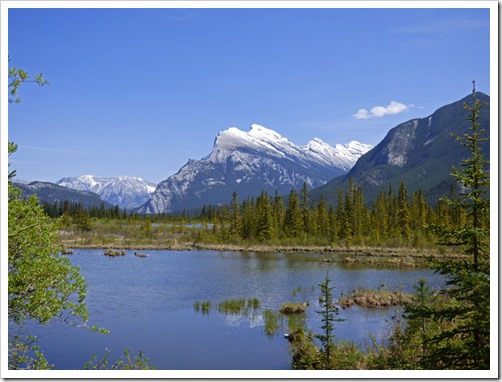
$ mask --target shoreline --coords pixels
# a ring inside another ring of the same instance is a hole
[[[245,252],[268,253],[278,252],[287,253],[301,253],[340,254],[358,257],[373,257],[396,258],[410,257],[416,259],[425,259],[429,257],[440,258],[452,258],[457,259],[465,256],[455,253],[447,253],[439,254],[437,249],[425,249],[409,247],[389,248],[391,247],[372,247],[354,246],[350,247],[332,246],[274,245],[255,244],[245,245],[230,244],[188,243],[189,242],[162,245],[158,244],[132,244],[122,245],[100,244],[87,244],[77,243],[65,242],[61,243],[63,248],[86,249],[103,249],[136,250],[176,250],[181,251],[204,250],[210,250],[224,252]]]

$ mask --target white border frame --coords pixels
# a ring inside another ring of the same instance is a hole
[[[498,263],[499,244],[497,235],[492,235],[491,248],[492,257],[491,266],[491,275],[498,275],[492,278],[491,293],[491,369],[486,371],[381,371],[335,371],[215,370],[178,370],[132,371],[88,371],[82,370],[18,371],[8,370],[7,334],[8,330],[7,309],[8,290],[7,254],[8,249],[7,240],[8,234],[7,211],[8,200],[7,189],[8,158],[7,153],[8,129],[8,93],[2,89],[0,100],[0,142],[1,146],[0,169],[0,227],[1,239],[0,244],[1,264],[1,342],[0,352],[1,360],[0,377],[5,378],[26,378],[30,379],[49,378],[140,378],[183,379],[215,378],[220,379],[257,378],[303,378],[383,378],[387,379],[400,378],[498,378],[498,338],[498,302],[499,298]],[[491,184],[490,195],[495,196],[491,200],[491,229],[498,234],[498,164],[499,160],[498,145],[498,107],[499,103],[498,50],[499,43],[498,26],[498,0],[462,1],[322,1],[168,1],[10,1],[0,2],[0,48],[1,84],[8,83],[8,9],[13,8],[304,8],[486,8],[490,9],[490,97],[492,106],[490,116],[492,128],[490,132],[490,147],[492,160],[490,164],[491,170]]]

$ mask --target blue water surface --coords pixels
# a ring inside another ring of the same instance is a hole
[[[73,328],[54,319],[45,325],[28,325],[30,333],[38,336],[38,342],[49,362],[54,364],[54,369],[81,369],[94,353],[101,359],[106,349],[110,349],[110,362],[114,361],[127,349],[134,355],[141,351],[157,369],[174,370],[236,370],[255,369],[259,370],[290,369],[288,342],[282,335],[288,330],[285,322],[281,332],[273,336],[265,335],[262,311],[267,308],[277,310],[285,301],[308,302],[307,321],[310,329],[319,333],[320,317],[316,312],[319,308],[318,298],[320,293],[319,283],[323,282],[328,271],[335,297],[358,288],[379,288],[398,289],[411,292],[421,276],[433,286],[440,285],[441,278],[427,269],[394,269],[376,268],[321,261],[326,255],[297,253],[264,253],[156,250],[147,252],[149,256],[144,258],[134,256],[134,251],[127,251],[126,256],[114,257],[103,256],[104,250],[76,249],[70,259],[72,264],[79,267],[88,284],[87,306],[91,314],[89,324],[107,328],[111,334],[90,333],[85,328]],[[372,310],[352,307],[340,311],[339,317],[346,320],[335,324],[336,339],[348,339],[362,346],[369,342],[369,334],[373,333],[377,339],[386,337],[396,315],[395,308]],[[207,315],[194,310],[194,301],[211,301],[214,307],[223,300],[235,298],[258,298],[261,306],[249,315],[223,314],[213,308]]]

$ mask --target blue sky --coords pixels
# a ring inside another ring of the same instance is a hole
[[[490,94],[490,9],[424,8],[396,9],[15,9],[8,10],[8,53],[11,66],[21,67],[33,74],[42,72],[50,84],[41,88],[27,83],[19,91],[23,103],[8,105],[9,139],[19,144],[19,151],[8,159],[20,179],[54,181],[66,176],[89,174],[104,176],[130,175],[159,183],[174,173],[190,159],[199,159],[210,153],[216,133],[231,126],[247,131],[254,122],[275,130],[296,144],[303,145],[316,136],[332,145],[353,140],[377,145],[391,128],[412,118],[428,116],[441,106],[458,100],[470,93],[472,79],[476,80],[478,90]],[[436,6],[436,2],[425,2],[426,6]]]

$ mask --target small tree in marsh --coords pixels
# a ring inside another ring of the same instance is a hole
[[[338,308],[334,304],[332,291],[333,287],[330,286],[331,280],[327,272],[325,281],[319,285],[321,289],[320,304],[321,308],[322,309],[316,312],[321,315],[321,321],[322,323],[321,328],[324,332],[315,336],[320,340],[323,347],[322,351],[323,361],[323,367],[326,369],[331,369],[330,360],[331,351],[334,349],[334,322],[340,322],[345,320],[340,318],[335,318],[335,314],[338,314]]]

